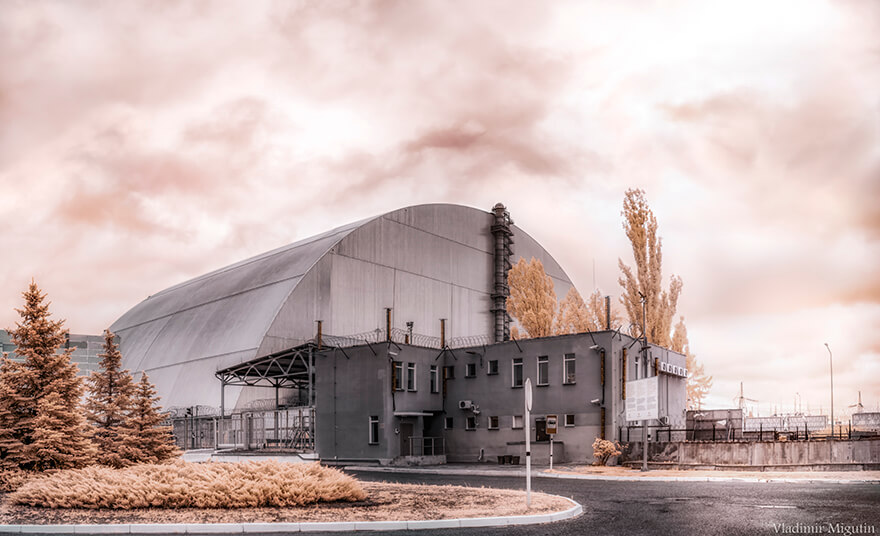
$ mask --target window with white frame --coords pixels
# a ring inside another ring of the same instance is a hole
[[[499,420],[498,416],[489,416],[488,419],[488,429],[491,430],[498,430],[499,428]]]
[[[465,377],[468,378],[472,378],[476,376],[476,363],[467,363],[466,366],[466,370]]]
[[[539,356],[537,359],[537,386],[544,386],[548,385],[549,381],[549,360],[548,356]]]
[[[378,444],[379,440],[379,416],[369,416],[369,444]]]
[[[499,373],[498,364],[498,360],[489,360],[488,363],[487,371],[487,375],[496,375]]]
[[[437,365],[430,365],[430,383],[431,393],[439,393],[440,389],[439,374]]]
[[[563,384],[571,385],[576,383],[576,363],[575,354],[569,353],[564,355],[563,370]]]
[[[512,429],[522,429],[523,427],[523,416],[521,415],[514,415],[512,418]]]
[[[564,426],[567,427],[571,427],[575,426],[575,415],[573,414],[565,414],[564,417]]]
[[[470,416],[466,418],[466,430],[475,430],[476,428],[476,417],[474,416]]]
[[[399,390],[403,390],[403,363],[399,361],[394,361],[393,364],[393,377],[392,375],[393,390],[397,391]]]
[[[512,362],[512,387],[516,388],[523,386],[523,358],[514,358]]]
[[[406,385],[407,391],[417,391],[416,374],[416,363],[407,363],[407,376]]]

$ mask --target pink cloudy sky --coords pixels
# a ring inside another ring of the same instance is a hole
[[[72,332],[98,333],[146,295],[201,273],[353,220],[412,204],[448,201],[488,209],[498,201],[559,260],[585,295],[596,285],[616,296],[617,259],[630,257],[619,214],[625,189],[643,187],[660,222],[666,274],[677,273],[685,282],[680,308],[688,323],[693,349],[716,380],[710,405],[729,408],[742,380],[764,414],[774,403],[789,411],[797,392],[813,411],[829,406],[827,340],[835,353],[835,404],[838,414],[861,394],[872,410],[880,397],[880,3],[795,1],[615,3],[463,2],[7,2],[0,3],[0,181],[4,213],[0,223],[0,326],[12,327],[21,292],[34,276]]]

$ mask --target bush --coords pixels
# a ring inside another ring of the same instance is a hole
[[[8,468],[0,470],[0,492],[10,492],[16,490],[28,480],[34,476],[34,473],[25,472],[17,468]]]
[[[94,466],[81,469],[60,471],[52,475],[26,483],[9,496],[14,503],[55,508],[100,508],[129,509],[149,507],[162,508],[232,508],[278,506],[299,506],[324,502],[364,500],[367,496],[356,480],[336,469],[324,467],[317,463],[291,464],[274,461],[231,463],[210,463],[196,464],[177,461],[167,464],[143,464],[122,469]]]
[[[593,464],[594,465],[606,466],[608,460],[613,456],[617,456],[621,454],[621,446],[618,442],[614,442],[598,438],[597,437],[592,445],[594,452],[594,456],[596,460]]]

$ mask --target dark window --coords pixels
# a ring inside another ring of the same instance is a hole
[[[522,358],[514,358],[512,364],[512,387],[523,387],[523,362]]]
[[[378,444],[379,440],[379,416],[369,416],[369,444]]]
[[[393,373],[392,380],[393,390],[402,390],[403,374],[403,363],[399,361],[393,361]]]
[[[475,430],[476,426],[476,418],[475,416],[471,416],[466,418],[466,430]]]
[[[499,428],[499,420],[498,416],[492,416],[488,417],[488,429],[493,430],[498,430]]]
[[[454,425],[454,421],[452,417],[447,417],[446,416],[444,425],[445,429],[453,429]]]
[[[454,366],[450,365],[451,366],[444,366],[444,378],[447,379],[454,379],[455,375],[454,374]]]
[[[476,364],[474,363],[467,363],[466,366],[466,377],[468,378],[472,378],[476,376]]]
[[[564,417],[564,426],[567,427],[571,427],[575,426],[575,415],[573,414],[565,414]]]
[[[438,369],[437,365],[430,365],[430,379],[431,393],[439,393],[439,378]]]
[[[548,385],[549,381],[549,361],[548,356],[539,356],[537,359],[537,386],[544,386]]]
[[[576,383],[576,365],[575,354],[564,354],[563,381],[564,384],[572,384]]]
[[[416,363],[407,363],[407,391],[416,391]]]
[[[488,367],[487,374],[490,375],[497,375],[498,373],[498,360],[492,360],[488,361]]]

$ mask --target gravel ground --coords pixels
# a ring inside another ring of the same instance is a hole
[[[103,523],[111,524],[148,523],[227,523],[415,520],[539,514],[560,511],[570,508],[572,504],[560,498],[540,493],[532,493],[532,508],[526,509],[525,491],[486,488],[361,482],[369,498],[359,502],[322,504],[308,507],[286,508],[201,509],[144,509],[122,510],[96,509],[54,509],[14,505],[4,496],[0,502],[0,524],[80,524]]]

